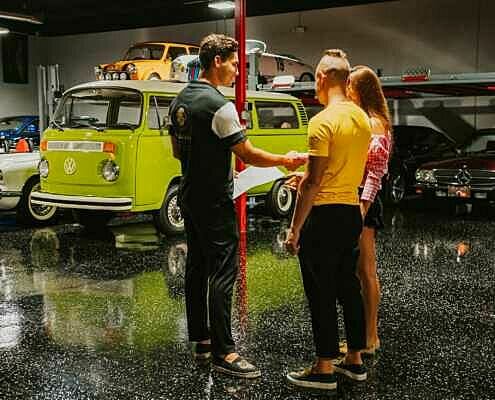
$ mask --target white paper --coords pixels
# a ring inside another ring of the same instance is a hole
[[[283,172],[276,167],[264,168],[250,166],[241,172],[239,173],[238,177],[234,179],[234,192],[233,197],[234,199],[246,192],[252,188],[266,183],[274,181],[280,178],[285,176]]]

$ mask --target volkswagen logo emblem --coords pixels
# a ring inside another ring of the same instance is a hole
[[[470,183],[471,179],[472,178],[470,173],[465,169],[460,169],[457,175],[456,176],[457,181],[462,185],[466,185]]]
[[[76,172],[77,168],[76,161],[71,157],[69,157],[65,159],[64,164],[64,170],[67,175],[72,175]]]

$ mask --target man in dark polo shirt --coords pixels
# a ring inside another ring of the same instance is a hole
[[[187,235],[188,251],[186,270],[186,309],[190,342],[195,342],[194,357],[206,359],[213,355],[213,369],[230,375],[246,378],[255,378],[261,375],[260,370],[236,353],[231,331],[231,308],[233,287],[238,271],[238,231],[234,204],[232,199],[233,187],[232,152],[249,164],[261,167],[282,166],[292,170],[305,163],[306,157],[291,153],[284,155],[275,155],[253,147],[245,136],[245,128],[241,125],[234,105],[218,91],[217,86],[231,86],[238,74],[238,43],[232,38],[222,35],[212,34],[202,39],[199,56],[202,67],[200,79],[189,83],[173,102],[170,108],[170,129],[174,156],[181,161],[182,175],[179,198]]]

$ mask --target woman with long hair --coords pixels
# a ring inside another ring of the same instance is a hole
[[[380,345],[378,333],[378,309],[380,301],[380,285],[377,273],[376,246],[375,239],[377,230],[383,229],[383,206],[378,193],[381,188],[382,177],[386,174],[392,141],[391,137],[392,127],[389,111],[378,76],[367,66],[354,66],[351,71],[347,91],[348,97],[358,105],[368,114],[372,128],[372,136],[369,147],[367,160],[360,195],[361,207],[364,221],[364,225],[360,240],[360,254],[358,262],[358,274],[361,282],[366,322],[367,349],[362,353],[374,354]]]

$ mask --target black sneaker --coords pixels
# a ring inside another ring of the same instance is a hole
[[[205,360],[210,358],[211,356],[211,344],[207,343],[201,343],[197,342],[194,346],[193,351],[193,357],[198,360]]]
[[[335,374],[336,373],[322,374],[313,373],[311,367],[305,369],[300,371],[296,371],[288,373],[286,377],[289,383],[295,386],[312,389],[335,390],[337,387],[337,380]]]
[[[228,362],[223,359],[224,358],[214,357],[212,363],[212,368],[217,371],[225,374],[237,377],[250,379],[257,378],[261,376],[261,371],[242,357],[238,356],[233,362]]]
[[[366,368],[363,364],[344,364],[343,362],[334,366],[337,373],[343,374],[351,379],[358,381],[363,381],[367,379],[367,375]]]

